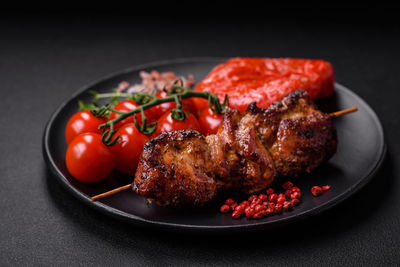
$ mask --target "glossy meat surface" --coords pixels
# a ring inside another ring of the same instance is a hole
[[[258,125],[258,134],[264,145],[269,151],[274,161],[274,165],[280,176],[291,177],[310,171],[329,159],[336,151],[337,141],[336,131],[332,119],[329,115],[318,110],[305,91],[301,90],[297,90],[280,101],[273,104],[268,110],[257,108],[254,103],[250,105],[244,116],[252,116],[254,124]]]
[[[191,205],[200,206],[205,203],[210,201],[215,195],[217,190],[217,184],[213,178],[208,174],[213,168],[212,162],[209,161],[210,153],[207,145],[203,136],[194,131],[176,131],[172,132],[166,132],[151,140],[145,145],[140,159],[133,186],[133,190],[139,194],[147,198],[154,199],[159,205],[172,206]]]
[[[223,183],[222,189],[239,191],[245,194],[250,194],[258,192],[264,189],[271,184],[275,176],[275,170],[271,156],[265,148],[256,133],[255,125],[247,117],[243,117],[237,110],[230,110],[226,112],[222,125],[216,135],[207,136],[206,140],[212,152],[211,154],[212,160],[220,168],[216,168],[215,178]]]

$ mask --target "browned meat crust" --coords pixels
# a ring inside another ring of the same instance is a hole
[[[267,109],[260,109],[253,102],[242,115],[236,110],[230,110],[225,113],[223,121],[216,135],[210,135],[205,138],[195,131],[180,131],[163,133],[158,137],[149,141],[144,148],[133,185],[134,191],[145,197],[155,199],[158,204],[175,206],[190,205],[200,206],[210,201],[220,190],[233,190],[247,194],[257,193],[267,188],[277,175],[288,177],[311,171],[329,158],[336,152],[337,140],[335,127],[329,115],[317,110],[305,91],[298,90],[272,105]]]
[[[198,206],[210,201],[215,196],[217,189],[217,184],[211,175],[207,174],[211,168],[211,163],[208,159],[210,158],[210,153],[204,138],[198,132],[192,131],[174,131],[160,134],[158,137],[151,140],[145,145],[141,156],[133,185],[133,190],[145,197],[153,199],[160,205],[170,206],[193,205]]]
[[[215,153],[211,153],[212,161],[220,168],[216,168],[215,177],[217,180],[222,182],[222,189],[226,190],[230,189],[241,192],[246,194],[250,194],[261,191],[271,184],[275,176],[275,170],[271,156],[262,144],[256,133],[254,125],[249,117],[243,116],[236,110],[230,110],[225,113],[222,125],[217,134],[208,136],[206,140],[210,148]]]
[[[257,125],[257,129],[258,135],[263,144],[269,151],[273,158],[275,167],[280,176],[296,176],[305,172],[309,172],[331,157],[336,152],[337,142],[336,131],[332,119],[329,115],[318,110],[309,97],[307,92],[302,90],[297,90],[280,101],[276,102],[267,109],[260,109],[253,102],[249,107],[244,116],[252,116],[253,124]]]

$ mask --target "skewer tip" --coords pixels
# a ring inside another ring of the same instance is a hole
[[[350,108],[338,111],[331,113],[330,114],[331,117],[338,117],[354,112],[358,111],[358,107],[354,107]]]
[[[131,188],[131,184],[127,184],[127,185],[122,186],[106,192],[101,194],[96,195],[92,197],[91,198],[92,202],[94,202],[102,198],[108,197],[112,195],[116,194],[120,192],[128,189]]]

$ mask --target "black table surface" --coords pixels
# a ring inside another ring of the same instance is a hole
[[[400,32],[398,26],[391,24],[353,21],[327,20],[317,24],[312,20],[286,22],[245,19],[243,21],[210,19],[185,22],[174,19],[158,19],[114,17],[52,16],[41,17],[3,16],[0,20],[0,88],[1,93],[0,170],[1,179],[0,194],[0,266],[21,265],[238,265],[337,265],[399,264],[400,216],[400,143],[397,139],[400,133],[399,109],[400,83]],[[225,235],[212,235],[173,233],[132,226],[103,215],[86,206],[69,194],[47,170],[42,154],[42,135],[46,122],[57,106],[82,86],[113,72],[147,62],[176,58],[206,56],[230,57],[238,56],[324,58],[333,64],[337,81],[350,88],[369,103],[382,121],[388,148],[387,157],[380,171],[366,187],[339,206],[307,220],[271,231]]]

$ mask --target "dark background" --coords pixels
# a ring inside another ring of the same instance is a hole
[[[0,90],[1,94],[0,137],[0,265],[164,265],[378,265],[399,263],[400,227],[399,223],[400,203],[399,184],[400,143],[397,139],[400,133],[398,98],[400,94],[400,33],[395,10],[384,6],[358,6],[317,8],[298,4],[290,9],[280,7],[261,10],[254,6],[246,6],[241,14],[220,17],[217,11],[207,16],[191,16],[190,11],[168,15],[149,17],[137,16],[140,12],[123,6],[115,10],[100,9],[79,11],[68,9],[1,10],[0,15]],[[166,59],[203,56],[225,57],[238,56],[323,58],[333,63],[337,81],[350,88],[368,102],[380,118],[384,127],[388,149],[386,161],[378,174],[365,188],[339,206],[305,221],[272,231],[225,235],[195,235],[162,232],[132,226],[107,217],[87,207],[63,189],[46,169],[41,150],[42,135],[46,122],[57,106],[82,86],[111,73],[139,64]],[[206,13],[207,7],[198,11]]]

